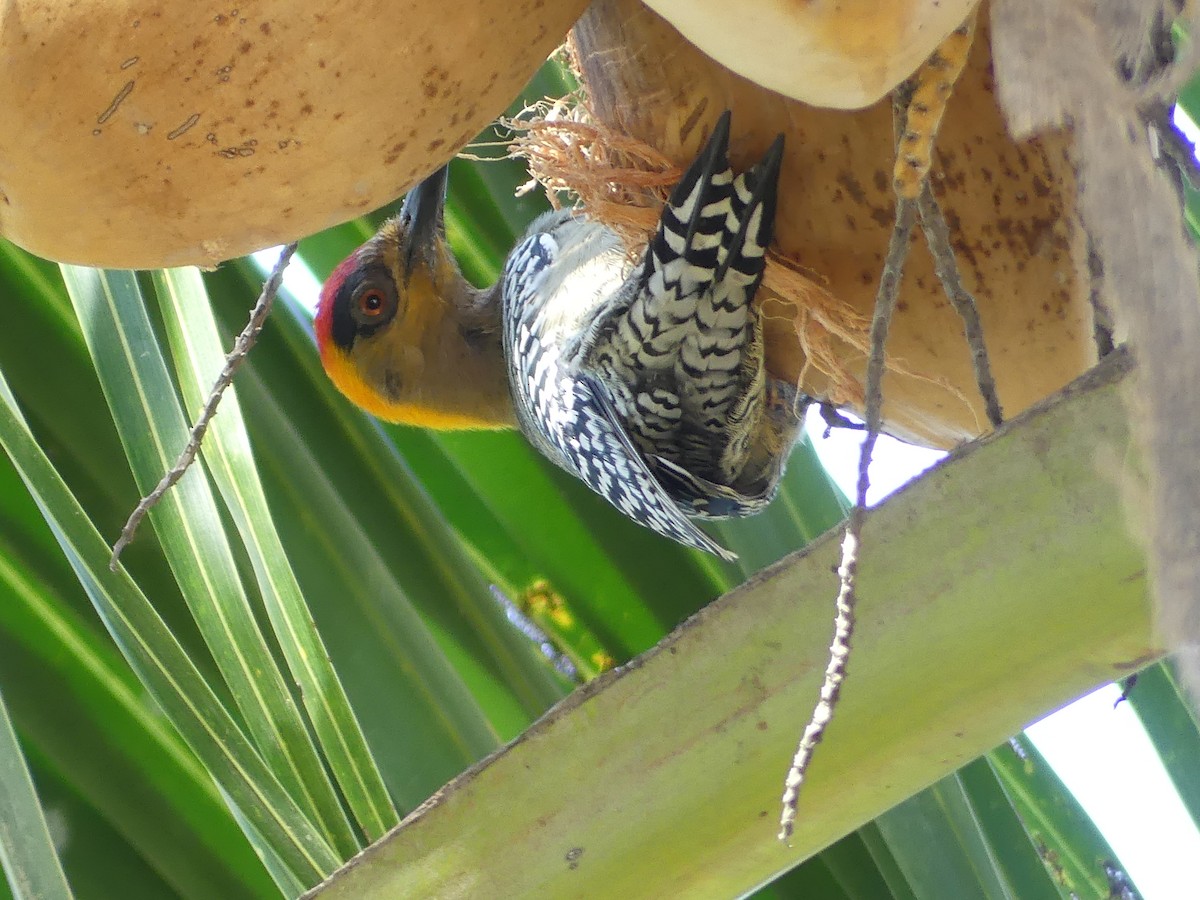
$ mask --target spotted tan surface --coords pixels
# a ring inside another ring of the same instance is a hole
[[[0,7],[0,234],[39,254],[71,262],[120,267],[207,264],[309,234],[386,203],[449,157],[503,109],[558,43],[586,4],[581,0],[438,0],[340,0],[298,5],[277,0],[177,3],[160,0],[25,0]]]
[[[682,165],[695,155],[722,109],[733,109],[732,163],[742,167],[760,156],[779,130],[787,134],[776,227],[777,248],[850,310],[869,322],[893,217],[891,100],[854,112],[815,108],[773,93],[728,71],[692,46],[661,19],[632,0],[600,0],[581,21],[574,36],[596,116],[606,124],[654,146]],[[932,185],[948,219],[965,285],[977,298],[1004,410],[1010,416],[1067,383],[1094,361],[1083,238],[1074,212],[1075,187],[1068,134],[1049,134],[1038,140],[1018,143],[1009,138],[996,103],[985,10],[967,67],[949,103],[934,154]],[[959,319],[942,292],[922,235],[914,236],[889,345],[893,368],[885,379],[885,421],[889,432],[935,446],[951,446],[987,429]],[[804,390],[821,396],[834,388],[826,374],[808,366],[795,334],[795,309],[767,295],[768,365],[777,376],[800,379]],[[865,370],[865,352],[834,338],[837,361],[858,380]],[[842,384],[834,392],[854,401],[857,386]]]

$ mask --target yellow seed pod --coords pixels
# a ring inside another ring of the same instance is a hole
[[[389,202],[459,149],[502,111],[560,41],[584,7],[584,0],[492,0],[337,0],[299,5],[281,0],[169,3],[164,0],[24,0],[0,6],[0,234],[38,254],[58,260],[114,267],[205,265],[316,232]]]
[[[903,111],[903,126],[898,137],[893,182],[897,195],[914,201],[920,194],[931,166],[934,142],[945,108],[965,65],[973,39],[974,14],[947,37],[910,79],[911,95]]]

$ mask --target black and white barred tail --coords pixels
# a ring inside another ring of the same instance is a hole
[[[728,163],[729,113],[718,122],[704,149],[674,190],[641,264],[629,271],[619,241],[603,226],[561,213],[539,221],[507,261],[504,283],[505,339],[512,388],[521,427],[539,449],[638,522],[687,545],[730,557],[687,519],[687,515],[726,517],[756,513],[772,498],[800,424],[795,404],[778,402],[782,386],[770,381],[764,369],[761,322],[752,301],[763,275],[766,248],[771,238],[783,139],[779,138],[757,166],[735,177]]]

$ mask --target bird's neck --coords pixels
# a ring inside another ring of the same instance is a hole
[[[459,276],[450,283],[438,321],[430,324],[419,349],[425,371],[419,381],[427,396],[412,398],[414,409],[409,421],[427,427],[443,429],[487,429],[516,427],[516,419],[510,394],[503,348],[500,284],[482,290],[475,288]]]

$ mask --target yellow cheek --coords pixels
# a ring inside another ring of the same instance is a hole
[[[394,400],[383,393],[361,374],[370,370],[370,361],[364,358],[359,365],[348,355],[338,350],[329,350],[322,360],[328,375],[338,389],[351,401],[375,417],[386,421],[439,430],[469,430],[506,428],[506,423],[465,413],[435,409],[410,400]],[[395,372],[399,384],[417,385],[424,368],[424,356],[417,347],[405,346],[398,349]]]
[[[389,406],[394,417],[387,420],[435,430],[502,430],[509,427],[506,423],[497,421],[493,418],[484,418],[460,413],[448,412],[406,404],[393,404]],[[388,418],[380,414],[379,418]]]
[[[376,385],[380,393],[393,400],[419,391],[425,379],[425,356],[419,347],[398,341],[399,332],[388,332],[380,337],[358,341],[354,349],[354,362],[366,383]]]
[[[331,349],[322,355],[322,362],[329,377],[336,387],[349,399],[357,405],[375,415],[383,417],[382,410],[386,408],[387,400],[370,384],[363,378],[359,368],[351,357],[338,349]]]

